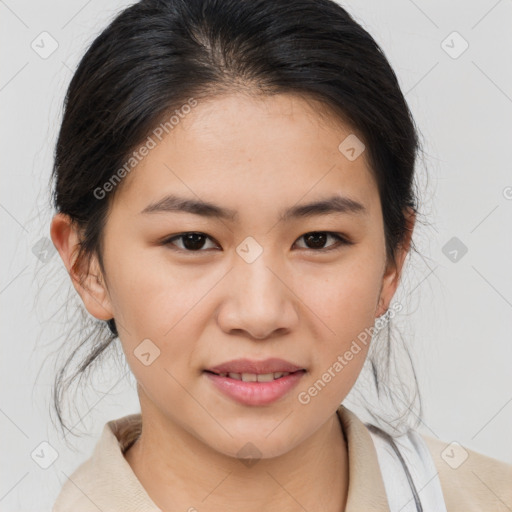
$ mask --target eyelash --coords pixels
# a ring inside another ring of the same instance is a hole
[[[327,231],[311,231],[313,232],[308,232],[297,239],[299,240],[307,235],[314,234],[325,234],[333,237],[337,239],[337,243],[322,249],[318,249],[300,248],[304,250],[308,250],[319,253],[325,253],[343,248],[344,246],[353,245],[353,243],[345,237],[338,233]],[[173,250],[180,252],[194,253],[207,252],[203,248],[195,251],[178,248],[172,244],[175,239],[181,239],[185,236],[191,234],[200,235],[210,239],[210,240],[214,240],[213,238],[201,232],[185,232],[178,235],[175,235],[162,241],[161,244],[169,247]]]

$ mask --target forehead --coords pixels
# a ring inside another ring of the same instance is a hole
[[[373,201],[377,192],[373,177],[368,166],[366,150],[354,159],[346,152],[345,141],[355,142],[357,151],[363,148],[361,138],[339,118],[330,115],[323,105],[315,101],[288,94],[255,97],[244,94],[234,94],[200,101],[185,114],[175,117],[177,122],[149,135],[151,148],[124,178],[120,192],[130,204],[145,207],[149,200],[153,201],[166,192],[174,192],[229,203],[233,205],[254,203],[273,208],[298,201],[302,195],[309,199],[339,191],[348,196],[364,195],[367,202]]]

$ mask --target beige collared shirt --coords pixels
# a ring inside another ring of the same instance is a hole
[[[162,512],[152,501],[122,454],[133,443],[141,432],[141,414],[133,414],[107,422],[91,457],[79,466],[65,482],[51,512]],[[456,469],[452,469],[441,456],[448,443],[423,435],[438,472],[446,505],[447,512],[512,512],[512,465],[467,449],[468,457],[463,464]],[[366,426],[353,412],[342,405],[337,410],[347,441],[349,460],[349,483],[346,512],[389,512],[385,489],[374,444]]]

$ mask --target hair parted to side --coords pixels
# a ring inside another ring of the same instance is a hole
[[[100,200],[96,191],[105,185],[154,128],[193,97],[198,102],[234,92],[268,95],[290,93],[321,102],[327,112],[344,122],[363,140],[380,195],[384,223],[387,257],[392,263],[407,232],[405,211],[408,207],[418,214],[414,180],[415,160],[420,147],[417,129],[394,72],[379,46],[366,30],[340,5],[330,0],[143,0],[121,11],[93,42],[81,60],[66,93],[63,117],[55,150],[52,197],[54,210],[69,216],[82,234],[74,270],[87,269],[94,254],[103,272],[102,239],[108,210],[122,182]],[[53,402],[61,427],[65,427],[62,405],[67,390],[106,350],[118,336],[114,318],[107,322],[83,318],[88,323],[76,347],[56,375],[53,390]],[[418,398],[421,407],[412,361],[413,400],[407,395],[406,385],[396,389],[389,385],[393,345],[387,322],[387,338],[371,344],[367,363],[379,400],[387,396],[395,406],[393,425],[372,406],[369,411],[376,420],[388,424],[392,433],[407,421],[413,401]]]

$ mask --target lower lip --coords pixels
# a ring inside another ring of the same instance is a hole
[[[305,373],[304,371],[298,371],[269,382],[247,382],[222,376],[207,372],[203,372],[219,390],[237,402],[246,405],[264,405],[269,404],[281,398],[297,385],[299,381]]]

